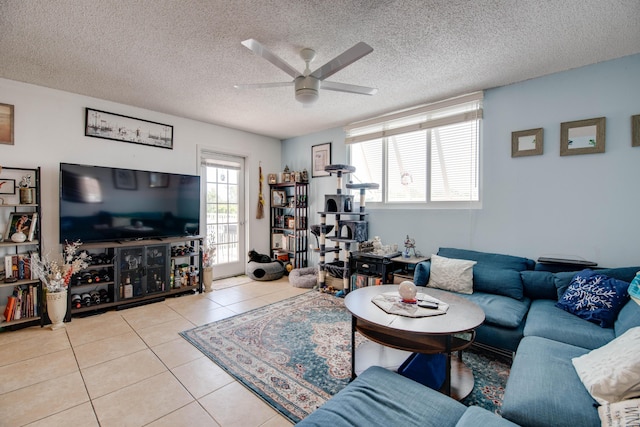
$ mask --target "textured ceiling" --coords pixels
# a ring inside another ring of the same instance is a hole
[[[45,86],[283,139],[315,132],[406,107],[507,84],[640,52],[640,0],[497,0],[489,1],[431,0],[381,1],[239,0],[219,1],[139,0],[0,0],[0,77]],[[294,98],[293,87],[243,90],[234,89],[233,84],[289,81],[289,76],[239,43],[251,37],[257,40],[301,72],[305,66],[299,55],[300,48],[311,47],[318,53],[311,67],[312,71],[360,41],[368,43],[375,51],[327,79],[331,81],[377,87],[379,92],[372,97],[321,90],[317,104],[305,109]]]

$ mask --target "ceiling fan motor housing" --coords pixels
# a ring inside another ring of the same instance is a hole
[[[318,91],[320,86],[320,82],[317,78],[310,76],[298,76],[295,80],[295,97],[297,101],[303,104],[310,104],[316,102],[319,97]]]

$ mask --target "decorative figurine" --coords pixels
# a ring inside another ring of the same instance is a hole
[[[405,258],[409,258],[413,256],[415,256],[415,239],[410,239],[408,234],[407,236],[404,243],[405,249],[403,253],[403,257]]]

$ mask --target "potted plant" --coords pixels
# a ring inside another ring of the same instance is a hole
[[[210,292],[212,289],[212,284],[213,278],[212,267],[214,263],[215,259],[216,251],[216,247],[209,242],[213,242],[213,236],[210,235],[206,240],[203,249],[202,259],[203,265],[203,282],[204,288],[206,292]]]
[[[62,262],[54,260],[50,260],[48,256],[41,258],[35,253],[32,258],[32,268],[36,277],[42,281],[46,296],[45,298],[46,302],[47,312],[52,323],[51,329],[54,330],[64,326],[63,322],[67,309],[67,290],[71,277],[76,273],[88,267],[91,258],[86,251],[79,252],[78,249],[82,244],[79,240],[71,243],[67,242],[64,248],[63,258]]]

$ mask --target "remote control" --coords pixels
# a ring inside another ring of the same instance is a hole
[[[419,301],[417,305],[420,307],[430,309],[438,309],[438,303],[430,301]]]

